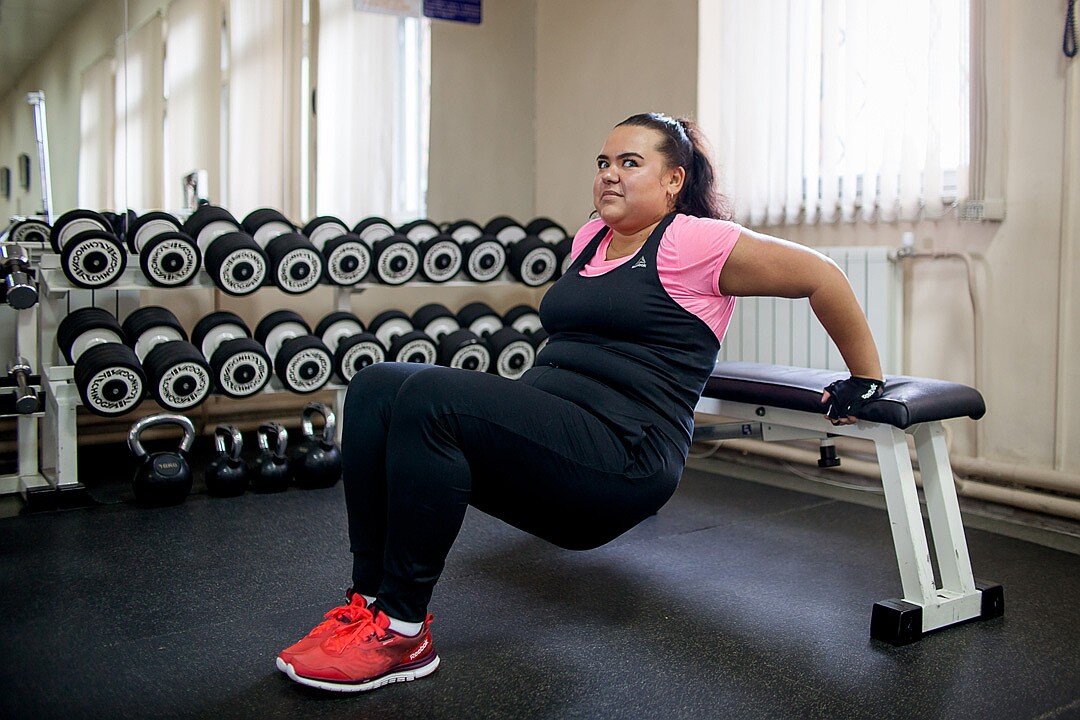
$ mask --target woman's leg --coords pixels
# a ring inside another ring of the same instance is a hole
[[[517,527],[564,547],[583,549],[604,544],[652,514],[674,493],[680,468],[659,461],[651,475],[627,474],[630,465],[641,465],[612,430],[593,415],[570,402],[527,384],[484,373],[437,367],[407,377],[395,397],[386,440],[385,470],[388,506],[384,570],[377,603],[389,616],[409,622],[422,622],[432,592],[470,504]]]
[[[350,548],[354,557],[353,590],[370,597],[376,594],[382,579],[384,550],[386,535],[386,488],[385,449],[393,404],[401,386],[409,378],[434,366],[412,363],[379,363],[365,368],[356,374],[349,384],[344,405],[342,432],[343,481],[348,517]]]

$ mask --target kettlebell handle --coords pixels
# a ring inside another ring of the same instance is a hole
[[[327,405],[317,402],[309,402],[302,411],[302,431],[305,437],[314,438],[314,430],[312,420],[312,415],[319,414],[324,418],[323,434],[323,442],[330,444],[334,443],[336,436],[336,418],[334,413]]]
[[[286,428],[278,423],[263,423],[258,428],[256,433],[258,446],[264,452],[270,452],[269,440],[270,436],[276,436],[276,447],[274,454],[280,456],[284,456],[286,452],[288,435]]]
[[[141,459],[148,455],[141,443],[141,436],[144,431],[154,426],[170,424],[181,426],[183,433],[179,448],[182,452],[189,452],[195,439],[195,431],[192,421],[185,416],[173,414],[157,414],[142,418],[133,424],[128,435],[128,446],[135,457]]]
[[[215,428],[215,446],[218,453],[223,455],[227,453],[226,442],[229,441],[228,453],[229,460],[238,461],[241,459],[242,443],[242,434],[235,426],[229,425],[220,425]]]

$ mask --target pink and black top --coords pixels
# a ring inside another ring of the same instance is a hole
[[[569,269],[547,292],[539,308],[542,324],[551,337],[536,359],[536,368],[553,368],[564,372],[527,373],[523,380],[576,403],[606,422],[630,447],[641,442],[652,427],[679,446],[685,459],[693,430],[693,410],[712,370],[734,308],[735,298],[718,292],[718,278],[742,228],[731,222],[672,214],[665,217],[635,254],[609,261],[605,257],[612,233],[599,219],[586,223],[574,238]]]

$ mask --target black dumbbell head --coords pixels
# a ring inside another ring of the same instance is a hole
[[[138,255],[140,267],[143,274],[152,285],[163,287],[178,287],[189,283],[195,278],[202,264],[198,247],[190,237],[180,232],[163,232],[155,235],[143,245]]]
[[[75,209],[61,215],[55,219],[50,232],[49,239],[53,252],[60,253],[69,239],[82,232],[89,231],[102,231],[115,235],[109,221],[100,213],[85,209]]]
[[[440,283],[449,281],[459,273],[463,264],[463,252],[461,246],[448,235],[440,234],[419,242],[419,249],[421,254],[420,273],[423,278],[429,282]]]
[[[205,267],[216,287],[229,295],[240,296],[251,294],[262,286],[268,274],[269,261],[263,249],[247,233],[237,232],[226,232],[213,240],[204,252]]]
[[[440,234],[440,229],[436,224],[426,219],[418,219],[402,225],[398,228],[397,233],[404,235],[414,244],[418,244],[435,236]]]
[[[504,326],[502,320],[497,312],[484,302],[473,302],[460,309],[457,316],[460,326],[470,330],[483,338]]]
[[[307,238],[297,233],[284,233],[272,238],[266,246],[266,253],[270,263],[270,278],[274,285],[289,294],[301,294],[311,290],[321,281],[323,274],[323,257]]]
[[[531,306],[524,304],[513,307],[503,315],[503,322],[505,326],[513,328],[527,335],[532,333],[541,328],[540,319],[536,309]]]
[[[243,319],[234,313],[226,311],[221,311],[207,314],[197,322],[191,333],[191,341],[206,358],[210,358],[218,346],[229,339],[244,337],[250,338],[251,334]]]
[[[224,208],[209,204],[205,204],[200,206],[188,217],[183,226],[183,232],[194,239],[205,254],[212,241],[225,233],[242,231],[240,224],[232,214]]]
[[[482,229],[475,221],[462,219],[449,224],[443,232],[450,235],[454,240],[460,244],[474,240],[484,234]]]
[[[257,394],[266,386],[272,375],[272,362],[265,350],[258,342],[249,337],[239,337],[219,343],[209,359],[215,385],[219,393],[231,398],[242,398]]]
[[[197,407],[209,396],[213,389],[212,371],[205,358],[190,342],[176,340],[159,344],[147,353],[143,365],[150,393],[160,406],[168,410],[181,411]]]
[[[368,274],[371,267],[371,250],[358,236],[351,233],[346,233],[327,240],[321,250],[324,260],[324,275],[330,283],[341,286],[351,286],[362,281]]]
[[[517,379],[533,366],[535,359],[535,350],[526,336],[512,328],[502,328],[485,339],[485,343],[491,352],[492,358],[491,372],[510,379]]]
[[[363,219],[353,227],[352,232],[361,237],[363,241],[371,247],[373,247],[375,242],[395,234],[395,230],[392,224],[387,220],[381,217],[372,216]]]
[[[391,343],[387,355],[389,360],[395,362],[405,362],[427,364],[436,364],[438,348],[435,342],[423,332],[415,330],[396,337]]]
[[[312,393],[322,388],[329,380],[334,369],[333,354],[316,336],[306,335],[285,341],[274,359],[275,374],[285,387],[290,391],[303,394]]]
[[[74,379],[84,406],[92,413],[107,417],[123,416],[138,406],[144,396],[147,382],[143,369],[132,348],[116,343],[93,346],[79,357],[74,369]]]
[[[375,277],[379,282],[389,285],[401,285],[410,281],[416,276],[420,268],[420,254],[418,248],[403,235],[395,234],[373,242],[372,251],[372,264]]]
[[[42,220],[28,218],[14,223],[6,233],[5,241],[25,246],[32,246],[49,242],[51,231],[50,226]]]
[[[528,236],[510,246],[508,256],[508,267],[512,276],[519,281],[530,287],[536,287],[550,281],[558,270],[558,262],[553,246],[534,236]]]
[[[364,331],[362,322],[352,312],[338,311],[329,314],[320,320],[316,326],[313,334],[320,339],[333,351],[341,340],[346,337],[358,334]]]
[[[481,235],[474,239],[462,242],[463,262],[463,269],[467,277],[474,282],[489,282],[497,279],[506,267],[507,259],[506,247],[493,236],[487,235]]]
[[[487,372],[491,362],[491,354],[487,347],[476,334],[466,329],[460,329],[449,333],[440,339],[437,360],[437,364],[445,366]]]
[[[121,326],[114,316],[106,310],[94,306],[74,310],[61,320],[57,328],[56,336],[58,346],[69,364],[74,364],[83,352],[94,345],[112,343],[123,344],[124,333]]]
[[[134,253],[140,253],[149,241],[158,235],[165,233],[176,233],[181,231],[181,224],[176,217],[168,213],[157,211],[145,213],[133,220],[128,228],[124,238],[128,249]]]
[[[394,338],[415,329],[408,315],[400,310],[387,310],[376,315],[368,324],[368,331],[376,335],[383,346],[388,348]]]
[[[61,266],[65,275],[73,285],[81,288],[92,289],[104,288],[118,280],[126,268],[127,254],[120,242],[111,231],[95,230],[88,230],[76,234],[67,239],[61,252]]]
[[[165,328],[171,331],[169,335],[176,335],[175,339],[187,341],[187,336],[186,332],[175,315],[167,308],[159,306],[146,306],[133,311],[124,321],[122,325],[126,345],[134,347],[138,344],[143,334],[155,328]]]
[[[310,221],[302,228],[301,233],[309,239],[317,248],[322,249],[327,241],[350,232],[348,228],[339,218],[332,216],[318,216]]]
[[[549,218],[545,217],[537,217],[528,223],[525,227],[525,231],[526,235],[535,236],[548,243],[557,243],[567,236],[566,230],[560,225]]]
[[[354,375],[363,368],[386,360],[386,349],[374,334],[368,332],[364,332],[341,339],[333,355],[336,374],[343,383],[348,384]]]

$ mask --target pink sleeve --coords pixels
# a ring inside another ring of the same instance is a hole
[[[720,274],[732,250],[740,236],[741,226],[734,222],[703,218],[695,218],[679,215],[675,224],[675,246],[678,250],[680,274],[683,286],[698,293],[719,296],[718,282]]]
[[[604,225],[603,219],[596,218],[589,221],[578,230],[572,243],[571,252],[571,262],[576,259],[579,255]]]

